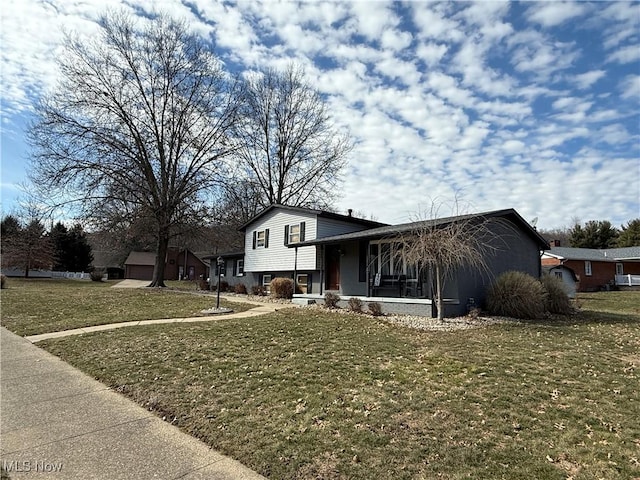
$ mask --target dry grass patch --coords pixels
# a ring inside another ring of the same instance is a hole
[[[457,478],[561,479],[632,478],[640,476],[640,391],[636,358],[640,336],[639,316],[590,313],[563,321],[504,324],[454,332],[419,332],[358,315],[342,315],[319,310],[290,309],[266,316],[205,324],[152,326],[118,330],[43,342],[46,349],[75,365],[212,446],[271,478],[342,478],[346,479]]]
[[[88,326],[131,321],[199,316],[201,310],[212,307],[216,301],[214,296],[195,295],[158,289],[113,289],[111,282],[103,283],[72,280],[27,279],[12,279],[10,288],[2,290],[2,312],[1,325],[20,335],[30,335],[64,330]],[[235,311],[244,311],[254,306],[245,304],[220,302],[223,306],[231,308]]]

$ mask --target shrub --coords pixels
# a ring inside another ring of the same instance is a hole
[[[219,286],[220,292],[225,292],[229,291],[229,285],[227,281],[222,280],[221,282],[220,280],[220,284]]]
[[[382,308],[381,304],[377,302],[371,302],[369,303],[368,304],[368,309],[370,314],[377,317],[377,316],[381,316],[383,315]]]
[[[522,272],[508,271],[499,276],[487,292],[486,303],[487,310],[492,314],[524,319],[532,319],[541,318],[545,313],[546,292],[540,281],[529,275]]]
[[[95,282],[101,282],[103,281],[104,271],[100,269],[96,269],[90,272],[90,279]]]
[[[3,274],[1,274],[0,277],[0,288],[3,289],[7,288],[7,277]]]
[[[558,314],[567,315],[572,313],[572,309],[570,300],[566,291],[562,280],[554,276],[548,275],[544,275],[541,280],[541,282],[546,292],[546,302],[545,306],[547,311],[554,314]]]
[[[234,288],[234,292],[237,294],[247,294],[247,290],[246,286],[242,283],[238,283],[240,284],[236,284]]]
[[[351,312],[361,313],[363,308],[363,301],[358,298],[353,297],[349,299],[348,304],[349,310],[353,311]]]
[[[209,284],[206,279],[200,278],[198,281],[197,288],[200,290],[209,290]],[[214,285],[213,288],[216,289],[218,285]]]
[[[261,285],[255,285],[251,287],[251,289],[252,295],[259,296],[265,296],[267,292],[266,291],[265,287]]]
[[[294,285],[292,279],[288,278],[277,277],[271,281],[270,286],[271,296],[275,298],[279,298],[290,299],[293,297]]]
[[[332,292],[326,292],[325,295],[324,300],[324,304],[326,308],[338,308],[338,304],[341,299],[339,295]]]

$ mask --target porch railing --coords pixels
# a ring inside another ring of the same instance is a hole
[[[629,274],[625,275],[616,275],[615,278],[616,285],[621,286],[640,286],[640,275],[634,275]]]

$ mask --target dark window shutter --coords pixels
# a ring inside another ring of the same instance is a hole
[[[264,248],[268,248],[269,244],[269,229],[265,229],[265,241]]]
[[[285,246],[288,245],[289,241],[289,225],[285,225],[284,234],[284,244]]]
[[[301,222],[300,225],[300,242],[303,242],[305,239],[305,222]]]
[[[307,293],[312,293],[312,275],[309,273],[307,277]]]
[[[256,231],[253,231],[253,244],[252,248],[255,249],[256,249],[257,233]]]

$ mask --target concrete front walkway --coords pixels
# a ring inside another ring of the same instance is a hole
[[[34,335],[23,337],[33,343],[48,339],[64,337],[120,328],[136,326],[173,323],[184,323],[201,322],[220,321],[225,319],[240,318],[247,318],[266,314],[274,312],[290,305],[261,303],[253,302],[245,302],[256,304],[256,308],[240,312],[227,314],[194,317],[161,319],[124,322],[84,327],[80,328]]]
[[[12,479],[30,478],[79,480],[102,479],[150,479],[217,480],[245,479],[250,480],[264,478],[241,464],[212,450],[203,443],[186,434],[54,356],[38,348],[27,340],[0,327],[0,454],[3,466]]]

